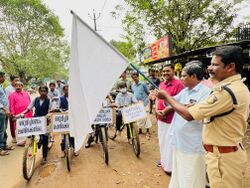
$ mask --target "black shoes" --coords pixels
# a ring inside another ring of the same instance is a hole
[[[91,145],[91,144],[94,140],[93,136],[91,136],[88,138],[87,145],[86,143],[85,148],[89,148]]]

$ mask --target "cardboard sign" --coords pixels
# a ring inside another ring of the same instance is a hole
[[[46,132],[46,117],[42,116],[44,117],[25,118],[21,119],[17,119],[16,124],[17,125],[16,129],[17,137],[25,137],[33,135],[45,134]]]
[[[93,124],[109,124],[113,123],[113,121],[112,108],[102,108],[97,115],[95,119]]]
[[[71,131],[69,129],[69,122],[68,113],[55,113],[53,114],[52,115],[52,128],[53,132],[67,132]]]
[[[125,124],[128,123],[137,121],[143,119],[147,117],[147,114],[144,107],[143,103],[139,103],[123,108],[122,110],[122,114],[123,120]]]

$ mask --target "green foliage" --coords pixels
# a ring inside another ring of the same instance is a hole
[[[220,42],[222,43],[230,41],[232,38],[233,32],[233,28],[232,24],[237,12],[233,4],[223,0],[213,1],[215,0],[168,0],[170,1],[162,0],[124,0],[127,6],[117,5],[115,11],[112,13],[114,17],[122,17],[122,21],[123,27],[126,33],[126,37],[133,42],[133,44],[137,50],[142,50],[145,46],[148,34],[158,39],[168,34],[172,37],[172,42],[175,54],[215,44]]]
[[[63,35],[63,30],[59,23],[58,19],[46,6],[41,3],[41,0],[0,0],[0,13],[1,17],[0,22],[0,61],[5,71],[9,74],[17,74],[25,82],[32,78],[41,79],[45,77],[45,76],[50,77],[56,73],[60,73],[65,74],[66,70],[65,65],[69,58],[69,48],[66,42],[62,40]]]
[[[111,40],[110,43],[115,47],[116,47],[117,50],[125,56],[128,60],[133,61],[135,59],[136,55],[136,51],[131,41],[126,42],[120,41]]]

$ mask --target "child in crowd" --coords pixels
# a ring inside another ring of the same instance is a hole
[[[107,107],[116,107],[116,105],[115,105],[111,95],[107,95],[105,99],[102,104],[103,109],[104,108]],[[92,142],[94,141],[94,137],[96,133],[95,130],[95,125],[90,126],[92,127],[93,132],[89,133],[87,139],[88,137],[87,142],[85,146],[85,148],[89,148],[90,147]]]
[[[125,82],[121,82],[119,85],[119,92],[115,99],[115,104],[120,108],[125,107],[138,102],[135,96],[131,93],[127,91],[127,86]],[[119,109],[116,115],[116,130],[120,135],[120,128],[122,124],[122,114],[120,110]]]
[[[33,116],[36,117],[46,116],[51,108],[51,105],[50,100],[47,95],[48,93],[48,87],[46,86],[40,86],[39,88],[39,92],[40,96],[35,98],[29,105],[25,111],[18,115],[17,116],[18,118],[21,114],[23,116],[34,108],[35,108],[35,111]],[[42,159],[41,164],[45,164],[47,161],[48,145],[48,141],[49,139],[48,134],[42,134],[41,136],[40,134],[40,139],[38,143],[38,148],[40,148],[42,144],[42,154],[43,158]]]
[[[59,108],[64,111],[67,111],[68,109],[68,85],[64,85],[63,87],[63,91],[64,95],[60,97],[59,102]],[[61,144],[62,156],[61,156],[62,158],[65,157],[65,141],[63,137]],[[70,147],[71,145],[74,149],[74,137],[69,137]],[[74,155],[77,156],[80,154],[78,152],[74,152]]]
[[[56,85],[54,81],[51,81],[49,84],[49,89],[48,96],[50,100],[51,104],[51,109],[54,110],[58,109],[59,108],[59,104],[60,92],[56,89]]]

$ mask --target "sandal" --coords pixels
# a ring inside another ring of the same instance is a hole
[[[2,149],[0,149],[0,156],[5,156],[10,154],[10,152]]]
[[[4,150],[14,150],[16,148],[14,146],[10,146],[6,145],[3,149]]]

